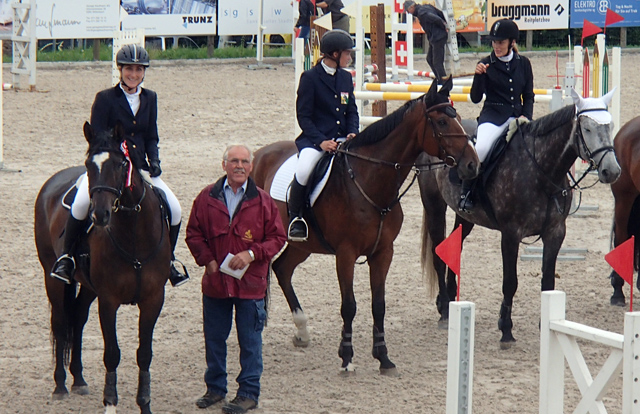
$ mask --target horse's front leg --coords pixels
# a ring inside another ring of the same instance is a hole
[[[297,330],[293,338],[293,344],[297,347],[308,347],[310,340],[310,336],[307,327],[307,323],[308,319],[302,309],[292,284],[292,278],[295,267],[308,258],[310,254],[299,249],[293,249],[290,244],[273,263],[272,268],[275,274],[292,313],[292,317]]]
[[[566,228],[565,221],[563,220],[556,226],[548,226],[548,231],[543,234],[541,238],[543,243],[542,271],[541,290],[544,291],[554,290],[555,286],[556,267],[557,259],[559,253],[566,234]]]
[[[105,384],[103,394],[103,403],[108,413],[114,413],[118,402],[117,389],[117,379],[116,370],[119,364],[121,355],[117,340],[116,327],[116,316],[119,305],[103,299],[99,301],[99,314],[104,344],[104,355],[103,359],[106,370],[105,379]]]
[[[392,245],[383,249],[379,249],[374,255],[370,256],[368,261],[370,270],[370,281],[372,296],[372,312],[374,324],[373,329],[373,343],[372,356],[380,361],[380,374],[390,376],[397,376],[398,374],[396,367],[389,359],[385,340],[384,321],[386,308],[385,297],[385,287],[386,279],[392,258],[393,254],[393,246]]]
[[[355,259],[354,255],[339,253],[336,257],[337,274],[342,298],[341,311],[343,322],[342,338],[339,346],[338,355],[342,360],[341,373],[347,375],[355,372],[355,367],[352,363],[354,353],[352,341],[352,325],[356,312],[356,303],[353,288],[353,284]]]
[[[137,396],[136,401],[140,409],[142,414],[150,414],[150,374],[149,369],[152,358],[152,338],[155,325],[162,308],[164,300],[164,288],[160,288],[153,297],[145,299],[145,302],[139,304],[140,313],[139,322],[139,346],[137,352],[137,362],[139,369],[139,375]]]
[[[503,233],[501,241],[501,247],[503,262],[503,284],[502,288],[503,294],[503,301],[500,310],[500,314],[498,324],[499,329],[503,332],[500,341],[500,349],[509,349],[516,340],[513,336],[512,331],[513,324],[511,314],[513,299],[518,287],[517,270],[517,263],[519,244],[520,240],[516,237],[511,237]]]
[[[81,286],[76,302],[75,317],[74,324],[73,345],[69,369],[74,378],[72,388],[72,392],[79,395],[85,395],[89,394],[89,388],[83,376],[82,353],[83,330],[88,318],[91,305],[96,297],[95,293]]]

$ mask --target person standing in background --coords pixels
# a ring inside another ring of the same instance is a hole
[[[442,11],[429,4],[417,5],[413,0],[408,0],[404,2],[404,11],[413,15],[417,18],[427,37],[429,44],[427,55],[427,62],[440,84],[446,76],[444,65],[445,53],[445,47],[448,37],[448,29],[447,22]]]
[[[348,33],[350,32],[350,25],[349,16],[341,11],[344,7],[344,6],[341,0],[324,0],[324,1],[316,3],[316,6],[321,8],[325,14],[327,13],[331,13],[332,27],[334,29],[338,29],[343,30]]]

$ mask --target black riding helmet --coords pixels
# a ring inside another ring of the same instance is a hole
[[[117,66],[128,65],[140,65],[145,67],[149,67],[150,63],[149,55],[144,47],[138,45],[132,44],[128,44],[123,46],[118,52],[116,56],[116,62]]]
[[[491,28],[490,33],[488,37],[491,40],[499,41],[507,39],[518,40],[519,36],[519,29],[517,25],[513,20],[507,19],[501,19],[494,22]]]
[[[331,55],[335,52],[340,52],[344,50],[350,50],[354,48],[354,44],[350,34],[343,30],[338,29],[334,29],[325,33],[322,37],[320,43],[320,52],[326,55]]]

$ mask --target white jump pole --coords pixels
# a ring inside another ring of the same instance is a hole
[[[450,302],[449,307],[448,354],[447,383],[446,414],[472,414],[472,397],[474,354],[475,320],[475,303],[462,301],[460,302]]]

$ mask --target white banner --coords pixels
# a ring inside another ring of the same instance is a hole
[[[111,0],[37,0],[36,13],[36,35],[38,39],[71,39],[94,38],[111,38],[118,25],[119,19],[119,6],[117,1]]]
[[[218,34],[223,35],[249,35],[258,33],[260,0],[246,0],[242,1],[234,0],[219,0]],[[263,0],[263,24],[265,34],[282,34],[291,33],[295,24],[293,15],[292,0]]]
[[[569,0],[555,0],[551,2],[537,0],[487,0],[487,31],[495,21],[504,18],[508,18],[514,20],[517,24],[520,30],[536,30],[567,29],[569,26]]]
[[[133,30],[143,27],[146,36],[209,35],[216,34],[216,0],[120,0],[123,15],[122,22],[122,30]]]

